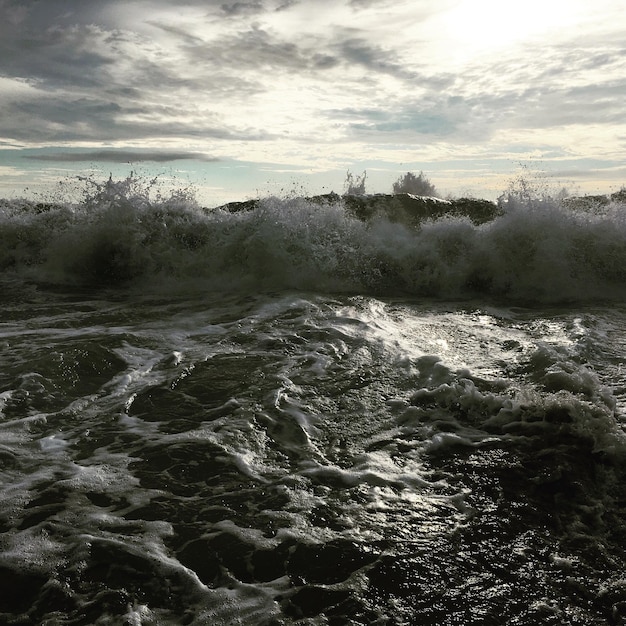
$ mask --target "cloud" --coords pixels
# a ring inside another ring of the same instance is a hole
[[[253,14],[259,13],[265,9],[262,3],[258,1],[229,1],[220,5],[221,10],[227,15]]]
[[[158,19],[148,20],[146,23],[174,36],[177,38],[190,44],[202,44],[203,40],[199,37],[194,35],[184,28],[170,24]]]
[[[564,167],[556,168],[551,171],[551,175],[556,177],[571,178],[587,178],[608,177],[623,178],[626,174],[626,166],[620,160],[608,160],[577,158],[567,159],[560,162]]]
[[[367,69],[369,73],[373,75],[378,73],[387,74],[405,79],[411,79],[415,77],[415,73],[401,64],[392,52],[372,43],[361,37],[351,37],[343,40],[339,43],[335,45],[341,58],[346,65],[352,65],[361,66]]]
[[[164,103],[149,109],[139,103],[130,102],[119,104],[105,99],[71,98],[44,96],[38,99],[9,103],[0,116],[0,136],[19,142],[36,145],[88,141],[96,144],[104,142],[131,143],[141,140],[148,140],[158,137],[163,141],[168,138],[194,140],[241,141],[258,141],[270,138],[270,133],[253,127],[242,126],[237,128],[222,125],[217,117],[201,111],[192,118],[173,103]]]
[[[219,161],[220,159],[205,154],[192,152],[144,151],[116,150],[97,150],[99,151],[76,152],[56,152],[22,156],[30,160],[61,162],[94,162],[129,163],[149,161],[154,162],[167,162],[181,160],[192,160],[210,162]]]
[[[458,0],[273,0],[182,0],[174,5],[168,0],[78,2],[74,0],[0,0],[0,111],[0,142],[25,146],[95,146],[82,153],[60,147],[39,161],[163,161],[216,153],[235,158],[255,158],[292,166],[342,163],[358,154],[402,161],[412,154],[521,153],[538,144],[544,152],[562,152],[560,143],[575,152],[583,148],[571,144],[570,127],[615,129],[614,138],[626,130],[621,105],[626,88],[626,55],[617,18],[604,24],[598,16],[578,30],[561,29],[524,45],[499,47],[497,53],[467,56],[445,29],[433,29],[433,19],[440,25]],[[619,139],[603,140],[584,144],[598,152],[619,152]],[[611,0],[596,0],[605,8]]]
[[[57,27],[37,31],[29,29],[23,31],[19,29],[1,33],[0,40],[0,71],[3,75],[31,80],[48,89],[63,87],[87,87],[92,88],[102,84],[103,73],[111,63],[110,55],[104,54],[108,46],[105,41],[106,35],[99,27],[92,25],[85,25],[80,27],[74,26],[65,28]]]
[[[410,136],[424,135],[437,136],[447,135],[454,131],[457,125],[457,121],[436,108],[416,109],[405,108],[390,111],[377,109],[373,110],[365,109],[348,109],[337,112],[337,117],[344,117],[349,120],[348,125],[351,132],[362,138],[368,137],[373,140],[376,135],[384,135],[391,138],[395,141],[407,141]]]
[[[248,95],[272,90],[277,78],[290,75],[295,82],[307,79],[326,80],[326,71],[351,64],[342,51],[340,46],[321,38],[303,34],[299,37],[287,37],[258,23],[244,24],[225,33],[218,33],[204,41],[186,42],[179,51],[183,58],[185,67],[195,68],[196,87],[202,88],[204,79],[212,80],[219,76],[224,84],[240,81],[239,87],[246,84]]]

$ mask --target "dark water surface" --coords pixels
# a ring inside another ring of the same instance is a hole
[[[597,625],[626,623],[626,370],[626,222],[622,205],[614,203],[596,211],[577,212],[546,201],[509,206],[487,222],[459,214],[409,220],[388,197],[375,197],[359,220],[340,197],[321,205],[302,198],[261,200],[238,212],[200,209],[185,194],[151,200],[132,179],[100,186],[79,204],[0,202],[0,623],[60,625],[387,625]]]
[[[497,308],[464,303],[298,293],[165,298],[39,290],[6,299],[1,326],[0,459],[3,508],[0,513],[0,616],[6,624],[621,624],[626,617],[624,379],[625,310],[617,307]]]

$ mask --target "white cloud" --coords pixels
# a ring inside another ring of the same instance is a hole
[[[13,101],[33,97],[36,93],[35,87],[24,79],[0,76],[0,91],[1,97],[4,102]]]
[[[531,0],[513,5],[492,0],[265,0],[180,1],[151,0],[80,3],[69,0],[30,1],[0,0],[0,9],[7,18],[0,25],[0,142],[7,144],[126,148],[206,153],[316,169],[369,159],[401,164],[421,160],[472,159],[478,154],[506,159],[510,155],[569,152],[596,158],[612,158],[623,149],[622,94],[626,92],[626,56],[623,41],[625,18],[618,0],[598,0],[591,5],[580,0]]]

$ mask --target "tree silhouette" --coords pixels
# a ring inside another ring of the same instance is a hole
[[[422,171],[417,175],[411,172],[408,172],[399,178],[393,185],[393,194],[409,193],[411,194],[423,196],[438,196],[438,193],[435,187],[427,178]]]

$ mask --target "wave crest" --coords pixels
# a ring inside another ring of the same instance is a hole
[[[201,208],[187,189],[164,195],[128,181],[98,185],[77,203],[51,203],[11,201],[0,202],[0,271],[38,282],[98,287],[122,285],[131,288],[242,290],[302,289],[333,292],[344,291],[450,298],[489,296],[545,302],[623,298],[626,275],[626,222],[623,203],[614,202],[599,213],[572,209],[555,202],[509,202],[503,211],[487,201],[454,201],[450,203],[408,196],[379,195],[363,197],[329,195],[312,198],[268,198],[211,209]]]

